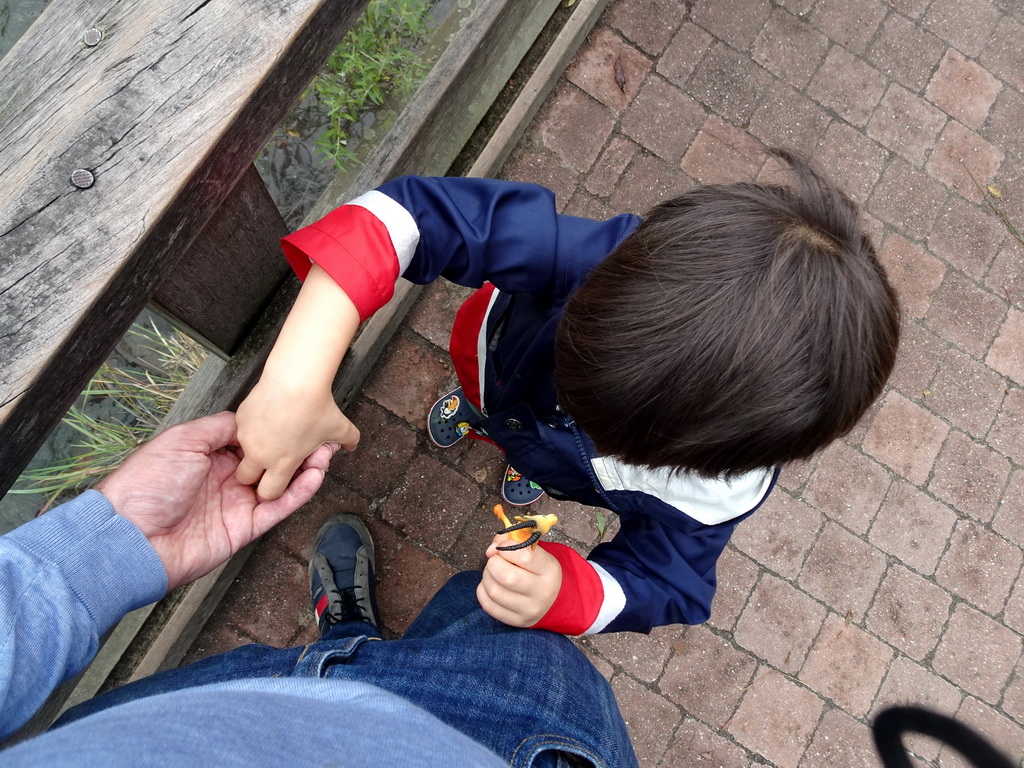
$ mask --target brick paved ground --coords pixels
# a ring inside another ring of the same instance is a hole
[[[965,169],[1003,192],[997,204],[1024,223],[1024,7],[1016,0],[619,0],[613,2],[502,174],[552,186],[566,212],[596,217],[636,211],[699,183],[766,177],[765,145],[792,146],[814,155],[856,198],[904,303],[904,340],[898,368],[882,399],[853,434],[809,463],[788,467],[768,507],[740,526],[720,565],[720,590],[708,625],[588,638],[580,643],[614,686],[644,766],[777,766],[784,768],[875,765],[867,723],[880,706],[896,701],[920,701],[978,726],[1017,758],[1024,753],[1024,580],[1021,576],[1024,514],[1024,250],[984,204]],[[411,315],[350,413],[364,431],[359,452],[338,459],[319,498],[267,537],[193,651],[192,658],[255,640],[281,645],[313,640],[305,586],[306,548],[321,520],[337,508],[358,511],[370,521],[380,558],[380,601],[387,628],[399,634],[448,575],[479,564],[493,525],[486,511],[497,499],[503,463],[496,450],[474,442],[443,452],[430,446],[421,427],[426,407],[454,381],[444,347],[453,310],[466,291],[437,284]],[[563,517],[559,535],[584,549],[598,540],[594,509],[546,502]],[[958,765],[956,757],[918,739],[921,765]],[[626,80],[616,85],[615,61]]]

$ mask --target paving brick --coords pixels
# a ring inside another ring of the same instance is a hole
[[[863,444],[864,450],[869,454],[915,484],[921,484],[927,479],[934,461],[948,432],[948,427],[934,416],[896,392],[890,392],[884,399],[880,412],[875,418]]]
[[[743,125],[747,124],[765,91],[773,80],[772,76],[745,55],[738,53],[726,44],[716,41],[701,60],[689,81],[687,91],[713,111],[729,121]]]
[[[648,57],[607,28],[598,28],[590,36],[565,73],[566,79],[615,112],[620,114],[634,97],[651,69],[652,63]]]
[[[656,205],[680,195],[695,186],[693,181],[679,169],[676,163],[668,163],[653,154],[641,151],[627,169],[608,200],[616,211],[645,214]]]
[[[968,56],[977,57],[994,30],[1001,14],[986,0],[934,0],[922,20],[925,27]]]
[[[928,246],[935,253],[976,280],[980,280],[988,270],[1005,239],[1006,232],[1001,223],[986,209],[954,194],[940,213],[928,239]]]
[[[360,494],[370,500],[378,500],[387,495],[396,485],[402,474],[402,468],[406,467],[421,444],[416,433],[407,422],[374,403],[360,398],[347,411],[347,415],[361,430],[360,444],[354,452],[339,451],[333,458],[331,464],[331,475],[336,475]],[[392,406],[402,409],[399,401],[389,401]],[[425,420],[426,409],[421,412]],[[429,394],[433,394],[432,384]]]
[[[606,15],[606,23],[623,34],[626,38],[640,46],[647,54],[654,55],[661,53],[677,29],[687,18],[687,3],[683,0],[621,0],[610,5]]]
[[[1019,547],[1024,547],[1024,470],[1014,469],[1006,488],[1001,496],[999,508],[992,522],[992,529],[1008,539]]]
[[[711,616],[709,622],[710,626],[731,632],[753,589],[758,577],[758,568],[751,560],[741,554],[735,548],[729,547],[723,553],[716,564],[717,587],[712,606]]]
[[[446,353],[409,331],[400,331],[387,348],[363,388],[364,395],[411,424],[420,427],[430,407],[444,391],[452,372],[452,367]]]
[[[807,90],[808,94],[836,112],[850,123],[859,127],[864,127],[885,91],[887,80],[883,74],[852,55],[842,47],[836,46],[831,49],[824,63],[819,69]]]
[[[842,615],[859,622],[863,617],[886,569],[886,560],[882,552],[834,523],[828,522],[814,546],[798,578],[798,585]]]
[[[928,154],[948,119],[945,113],[899,84],[891,84],[871,116],[866,128],[868,135],[895,152],[916,167],[922,167]]]
[[[888,675],[879,693],[872,711],[872,716],[890,706],[912,705],[951,715],[956,711],[962,702],[963,696],[955,687],[926,668],[904,657],[898,657],[893,661]],[[940,744],[937,740],[907,733],[903,738],[909,749],[931,761],[938,756]]]
[[[990,346],[1003,321],[1007,308],[1003,301],[956,272],[950,270],[945,276],[942,284],[934,296],[926,320],[927,324],[941,336],[977,357],[982,357]]]
[[[982,522],[989,522],[994,515],[996,506],[1009,476],[1010,466],[1006,460],[986,446],[975,442],[961,432],[955,432],[950,435],[937,460],[933,478],[929,485],[929,490],[958,510]]]
[[[926,575],[933,573],[944,550],[957,518],[951,510],[907,483],[895,481],[869,533],[869,542],[897,558],[910,567]]]
[[[568,215],[597,220],[606,220],[613,217],[620,212],[615,210],[604,200],[599,199],[583,190],[578,190],[571,198],[568,204],[561,212]]]
[[[622,173],[636,154],[638,147],[630,140],[620,136],[613,135],[585,181],[584,185],[589,192],[600,197],[607,197],[614,188]]]
[[[1002,700],[1002,709],[1019,723],[1024,723],[1024,658],[1018,663]]]
[[[943,587],[991,615],[995,615],[1001,612],[1020,571],[1022,559],[1021,549],[972,521],[959,520],[950,541],[950,545],[936,572],[936,580]]]
[[[398,635],[403,634],[437,591],[456,571],[438,557],[411,543],[404,542],[379,572],[377,598],[382,620],[386,627]]]
[[[733,637],[738,644],[784,672],[793,673],[800,669],[808,652],[824,621],[826,610],[811,598],[796,589],[792,585],[766,573],[760,580],[740,618]]]
[[[706,116],[702,107],[690,97],[658,76],[651,76],[643,85],[640,92],[622,118],[620,127],[624,133],[648,149],[672,164],[678,164],[694,136],[703,124]]]
[[[777,671],[762,668],[752,683],[728,729],[742,745],[762,755],[780,768],[796,768],[807,747],[823,709],[822,701],[811,692],[791,681]],[[786,702],[786,706],[778,706],[779,702]]]
[[[893,563],[879,588],[865,622],[867,629],[914,659],[922,660],[933,650],[949,616],[952,599],[948,593],[900,564]]]
[[[948,344],[929,330],[917,323],[904,321],[901,330],[900,344],[895,368],[889,382],[890,386],[911,397],[919,397],[926,391],[931,391],[930,387]]]
[[[896,228],[913,240],[921,240],[928,235],[935,219],[945,203],[947,195],[945,187],[939,182],[902,160],[898,158],[891,162],[882,175],[867,205],[868,211]]]
[[[976,438],[982,438],[993,423],[1003,401],[1005,384],[1003,378],[989,368],[955,349],[948,349],[939,359],[940,367],[924,401],[928,409],[949,421],[955,426],[968,432]]]
[[[927,99],[969,128],[977,130],[985,123],[992,105],[1003,86],[992,74],[975,62],[968,59],[951,47],[946,52],[938,69],[932,77],[925,93]]]
[[[1002,298],[1019,308],[1024,307],[1024,247],[1013,238],[1008,238],[998,253],[990,268],[986,281],[987,287]]]
[[[733,714],[757,667],[757,661],[748,654],[734,648],[727,640],[702,627],[695,627],[688,630],[684,639],[675,644],[675,652],[666,665],[664,673],[658,683],[658,690],[668,699],[678,705],[686,712],[717,728],[723,727]]]
[[[656,71],[678,87],[683,87],[710,46],[714,38],[704,30],[691,22],[687,22],[679,30],[657,63]]]
[[[991,38],[986,45],[980,61],[997,76],[1019,91],[1024,90],[1024,51],[1022,51],[1021,41],[1024,37],[1024,24],[1009,18],[1002,18],[997,26]]]
[[[1004,613],[1003,623],[1018,632],[1024,633],[1024,580],[1019,580],[1011,595]]]
[[[926,166],[928,173],[965,198],[977,201],[982,199],[982,190],[992,181],[1004,159],[1004,152],[956,121],[949,121],[942,133]]]
[[[1018,759],[1024,752],[1024,731],[1020,726],[993,709],[974,698],[967,697],[956,714],[956,719],[975,729],[1006,755]],[[954,768],[968,765],[965,761],[960,761],[959,756],[947,747],[940,756],[943,766]]]
[[[929,252],[897,233],[892,233],[885,239],[879,256],[893,285],[897,290],[902,311],[913,318],[922,318],[927,314],[933,295],[939,287],[946,272],[946,266]]]
[[[422,543],[437,552],[448,552],[454,541],[453,531],[457,531],[481,506],[480,490],[469,479],[430,456],[421,455],[414,458],[396,489],[389,495],[381,508],[382,519],[410,538]]]
[[[801,93],[777,81],[767,91],[750,120],[749,131],[767,146],[795,148],[815,146],[825,134],[832,120],[826,111]]]
[[[818,454],[809,459],[790,462],[782,466],[778,481],[778,486],[793,493],[800,491],[811,476],[817,465]]]
[[[885,72],[913,92],[921,92],[946,47],[942,41],[901,14],[894,13],[888,15],[881,29],[868,50],[867,59],[881,71]]]
[[[877,0],[819,0],[810,16],[812,23],[845,48],[854,53],[859,54],[865,51],[869,42],[873,37],[886,14],[885,6]]]
[[[556,206],[559,210],[568,203],[577,186],[578,178],[576,171],[562,165],[557,154],[540,146],[527,146],[516,150],[507,162],[503,165],[499,176],[504,179],[536,183],[546,187],[554,192],[556,197]]]
[[[703,184],[730,183],[740,181],[753,181],[764,162],[766,151],[764,147],[746,133],[725,122],[716,115],[710,115],[681,161],[681,167],[690,177]]]
[[[914,19],[919,19],[925,11],[931,0],[890,0],[890,4],[893,8]]]
[[[771,12],[771,3],[767,0],[695,0],[692,11],[692,19],[699,25],[737,50],[744,51],[749,48]]]
[[[406,325],[433,344],[445,350],[448,348],[452,325],[457,310],[472,293],[472,289],[441,279],[426,286],[407,317]]]
[[[639,762],[645,766],[653,766],[658,764],[667,748],[673,732],[682,718],[681,712],[667,700],[644,687],[630,677],[621,674],[615,676],[611,682],[612,687]]]
[[[1011,630],[964,604],[960,604],[955,609],[947,629],[934,655],[933,668],[937,672],[965,690],[992,704],[1000,700],[1003,687],[1007,682],[1021,654],[1021,638]]]
[[[609,136],[615,123],[615,116],[609,109],[571,84],[563,84],[557,88],[538,115],[536,131],[544,147],[554,152],[565,166],[577,172],[589,171]]]
[[[688,717],[677,730],[674,739],[661,764],[665,766],[688,766],[694,768],[748,768],[751,764],[747,752],[696,720]]]
[[[684,627],[676,624],[654,628],[650,635],[630,632],[614,633],[589,636],[582,639],[582,647],[588,647],[635,679],[648,684],[654,683],[661,675],[675,644],[688,644],[693,633],[688,631],[683,639]]]
[[[786,83],[796,88],[804,87],[824,59],[829,46],[829,38],[814,29],[807,19],[796,16],[780,8],[775,8],[754,42],[751,52],[755,60]]]
[[[1010,88],[1003,88],[996,99],[990,112],[988,124],[981,129],[982,135],[992,143],[1017,160],[1024,158],[1024,131],[1019,130],[1024,121],[1024,95]]]
[[[815,157],[829,176],[858,204],[866,202],[884,167],[887,153],[881,146],[856,129],[841,120],[831,122],[815,153]]]
[[[882,467],[861,453],[840,442],[835,442],[823,453],[803,495],[804,499],[833,519],[858,534],[865,534],[879,509],[890,485],[890,477]]]
[[[822,524],[822,515],[806,504],[779,490],[775,490],[757,512],[737,526],[731,541],[736,547],[759,563],[787,578],[794,579],[798,574]]]
[[[814,4],[815,0],[779,0],[778,5],[793,14],[802,17],[807,15],[811,10]]]
[[[1024,383],[1024,312],[1011,308],[985,360],[986,364],[1020,384]]]
[[[888,646],[856,626],[846,621],[842,615],[833,613],[828,616],[799,675],[800,680],[820,694],[829,698],[854,716],[864,716],[867,712],[892,659],[892,651]]]
[[[826,711],[800,764],[800,768],[876,768],[877,762],[870,728],[839,709],[831,709]]]
[[[226,616],[232,617],[232,622],[241,632],[259,642],[278,647],[285,647],[298,629],[312,621],[312,610],[310,605],[307,567],[291,558],[280,555],[277,549],[264,542],[258,545],[217,609]]]
[[[180,666],[184,666],[209,657],[227,652],[239,647],[250,644],[252,640],[235,626],[229,623],[218,621],[216,615],[206,624],[182,660]]]

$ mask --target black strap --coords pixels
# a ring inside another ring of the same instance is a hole
[[[1002,753],[997,750],[975,731],[951,718],[916,706],[897,706],[885,710],[877,716],[872,726],[875,744],[885,768],[913,768],[902,740],[902,733],[914,732],[934,738],[953,748],[977,768],[1014,768],[1014,764]]]

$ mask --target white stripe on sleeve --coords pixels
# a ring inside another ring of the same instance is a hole
[[[376,217],[385,227],[390,237],[399,262],[399,275],[404,274],[412,259],[419,241],[420,234],[415,220],[407,209],[391,198],[376,190],[371,190],[352,200],[347,204],[363,207]]]
[[[583,634],[587,635],[600,633],[613,620],[619,615],[625,606],[626,598],[620,585],[603,567],[596,563],[587,561],[593,567],[601,580],[604,593],[604,599],[599,612],[593,623]]]

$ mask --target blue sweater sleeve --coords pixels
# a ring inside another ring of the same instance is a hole
[[[29,720],[56,687],[82,670],[96,654],[100,637],[128,612],[164,596],[168,581],[162,562],[138,527],[116,512],[98,491],[90,491],[0,538],[0,738],[8,736]]]

